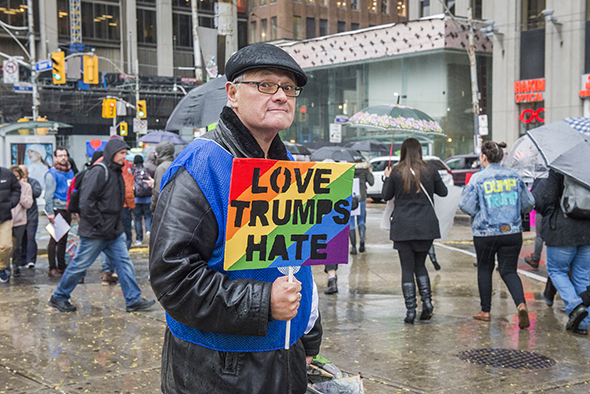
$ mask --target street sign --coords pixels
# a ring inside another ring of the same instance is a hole
[[[31,83],[23,82],[15,82],[13,86],[13,91],[17,93],[33,93],[33,86]]]
[[[330,141],[332,143],[339,143],[341,142],[341,138],[342,124],[333,123],[331,124],[330,125],[329,131]]]
[[[337,123],[346,123],[349,119],[349,117],[345,115],[336,115],[334,119],[334,122]]]
[[[133,121],[133,129],[136,134],[146,134],[148,129],[148,124],[147,120],[143,120],[138,118],[134,118]]]
[[[53,64],[52,60],[45,60],[36,63],[36,71],[39,72],[40,72],[53,69]]]
[[[3,61],[3,83],[8,84],[13,84],[19,81],[19,70],[18,63],[13,58]]]
[[[488,116],[485,114],[481,114],[483,115],[478,115],[478,121],[479,135],[485,136],[489,134],[488,125]]]

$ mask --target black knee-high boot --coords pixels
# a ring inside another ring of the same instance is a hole
[[[441,268],[437,261],[436,255],[435,252],[434,245],[431,245],[431,246],[428,252],[429,256],[430,259],[435,268],[435,270],[440,270]]]
[[[590,286],[588,286],[586,291],[583,292],[579,294],[583,302],[584,306],[586,306],[588,309],[590,306]]]
[[[413,324],[416,316],[416,309],[417,305],[416,296],[416,288],[414,282],[403,282],[402,285],[402,289],[405,301],[406,309],[406,316],[404,320],[405,323]]]
[[[356,235],[355,230],[352,230],[352,228],[349,232],[349,236],[351,244],[350,254],[352,255],[356,255],[357,254],[356,243]]]
[[[417,282],[420,295],[422,299],[422,307],[423,305],[422,313],[419,320],[428,320],[432,317],[433,311],[433,306],[431,300],[431,290],[430,281],[427,275],[415,277]]]
[[[365,238],[366,228],[364,224],[363,225],[359,225],[359,233],[360,241],[359,252],[361,253],[365,252]]]

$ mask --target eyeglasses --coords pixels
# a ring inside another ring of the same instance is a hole
[[[277,93],[278,89],[282,88],[286,96],[291,97],[297,97],[302,93],[303,88],[293,85],[280,85],[276,83],[264,81],[259,82],[253,81],[244,81],[238,83],[244,84],[248,84],[257,85],[258,91],[265,94],[273,94]]]

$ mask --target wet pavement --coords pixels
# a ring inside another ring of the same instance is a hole
[[[540,295],[544,288],[546,273],[543,262],[539,270],[531,270],[522,259],[519,266],[531,319],[531,328],[520,331],[514,303],[499,275],[494,274],[491,322],[476,321],[471,316],[480,310],[474,252],[470,229],[464,218],[457,218],[448,240],[435,246],[442,269],[436,272],[427,259],[433,290],[434,316],[431,320],[410,325],[404,324],[405,308],[401,291],[401,272],[399,261],[386,232],[378,228],[385,204],[368,204],[367,252],[350,257],[349,264],[340,266],[338,273],[339,294],[323,295],[327,279],[322,267],[313,267],[320,294],[320,303],[324,332],[321,354],[346,372],[362,374],[366,392],[381,394],[408,392],[421,393],[590,393],[590,342],[588,337],[565,332],[566,314],[559,310],[564,304],[558,297],[553,307],[548,307]],[[78,285],[72,295],[72,303],[79,308],[76,313],[60,313],[46,305],[58,281],[47,277],[47,257],[40,256],[36,269],[24,269],[21,278],[11,278],[10,284],[0,284],[0,367],[0,393],[158,393],[160,384],[159,370],[165,325],[164,311],[157,304],[148,312],[126,313],[120,286],[101,286],[99,262],[89,268],[84,284]],[[463,351],[489,349],[514,349],[540,355],[543,360],[555,360],[555,365],[523,364],[527,369],[487,366],[461,360],[458,356]],[[147,279],[147,247],[134,247],[131,252],[139,284],[147,298],[154,298]],[[532,252],[534,234],[526,233],[521,258]]]

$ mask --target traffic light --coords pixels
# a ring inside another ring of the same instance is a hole
[[[124,122],[124,121],[120,123],[120,135],[123,136],[127,136],[128,134],[128,126],[127,122]]]
[[[306,122],[307,120],[307,113],[306,106],[304,105],[300,105],[299,108],[299,122]]]
[[[53,79],[53,84],[66,84],[65,59],[65,53],[61,51],[57,52],[51,53],[51,59],[53,63],[53,73],[52,71]]]
[[[103,99],[102,104],[102,117],[105,118],[116,118],[116,99]]]
[[[99,84],[98,60],[98,56],[94,56],[84,55],[83,58],[83,69],[84,73],[83,78],[84,83],[89,84]]]
[[[142,119],[147,118],[147,107],[146,100],[138,100],[137,105],[137,117]]]

